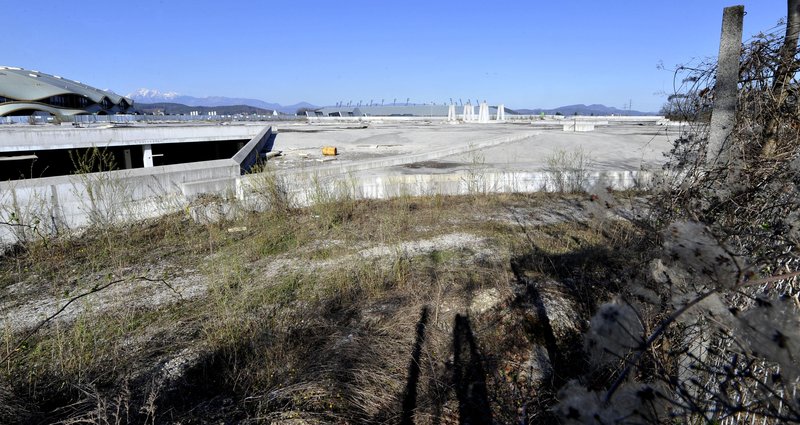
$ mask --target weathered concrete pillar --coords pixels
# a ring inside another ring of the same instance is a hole
[[[504,104],[499,104],[497,107],[496,120],[499,121],[504,121],[505,119]]]
[[[729,162],[730,135],[735,123],[735,114],[737,101],[739,68],[744,10],[744,6],[740,5],[724,8],[718,61],[716,77],[716,84],[714,88],[714,103],[710,125],[706,156],[706,165],[711,166],[724,166]]]
[[[450,104],[448,110],[448,121],[455,121],[456,119],[456,113],[455,106],[454,104]]]
[[[146,145],[142,145],[143,153],[143,159],[144,167],[146,168],[153,167],[154,165],[153,161],[152,146],[151,144],[144,144]]]

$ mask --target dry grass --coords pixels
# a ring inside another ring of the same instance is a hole
[[[516,282],[510,263],[524,257],[533,273],[557,275],[569,266],[566,256],[602,245],[624,246],[631,237],[622,226],[601,230],[578,221],[521,227],[528,219],[552,204],[553,198],[543,195],[401,197],[386,201],[329,200],[311,208],[282,207],[202,226],[179,214],[131,226],[91,230],[79,238],[38,243],[0,258],[0,311],[13,311],[25,297],[34,299],[44,293],[62,300],[105,281],[111,276],[142,275],[175,283],[177,297],[165,286],[157,286],[171,301],[152,306],[122,295],[117,299],[86,297],[72,320],[55,320],[23,344],[18,352],[9,351],[23,333],[6,331],[3,347],[10,356],[1,373],[14,398],[24,401],[16,411],[21,419],[50,421],[90,418],[92,423],[185,421],[193,418],[274,421],[302,418],[314,422],[394,422],[399,419],[416,324],[423,306],[430,306],[431,317],[422,354],[416,418],[419,423],[450,422],[458,417],[451,373],[454,316],[469,313],[477,295],[493,294],[495,306],[486,313],[472,312],[475,337],[485,355],[497,417],[512,419],[521,400],[535,393],[533,380],[508,371],[524,361],[525,332],[507,308],[513,301]],[[579,197],[567,198],[576,213],[581,209]],[[521,221],[508,220],[509,211],[522,212]]]

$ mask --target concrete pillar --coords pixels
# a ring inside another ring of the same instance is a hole
[[[131,150],[129,149],[124,149],[123,151],[124,163],[124,167],[125,169],[129,169],[133,168],[132,163]]]
[[[497,107],[496,120],[499,121],[504,121],[505,119],[504,104],[499,104]]]
[[[479,111],[478,121],[482,123],[488,123],[489,121],[489,110],[488,105],[485,101],[480,104]]]
[[[473,106],[469,101],[464,107],[464,121],[473,121],[475,118],[474,110]]]
[[[454,104],[450,104],[448,110],[448,121],[455,121],[456,119],[456,113],[455,106]]]
[[[154,165],[153,161],[152,146],[151,144],[144,144],[146,145],[142,145],[143,153],[143,159],[144,167],[146,168],[153,167]]]
[[[709,129],[709,136],[706,155],[706,164],[710,166],[720,165],[724,166],[728,161],[729,157],[730,135],[734,125],[738,89],[739,65],[743,27],[744,6],[732,6],[724,8],[721,37],[714,93],[714,104]]]

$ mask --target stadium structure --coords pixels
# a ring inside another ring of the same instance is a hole
[[[70,116],[88,114],[95,114],[102,115],[124,113],[133,110],[133,100],[108,91],[98,89],[79,82],[33,70],[28,70],[18,67],[0,66],[0,116],[16,116],[33,115],[37,113],[46,113],[57,116]]]

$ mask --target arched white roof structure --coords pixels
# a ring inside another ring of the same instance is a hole
[[[96,113],[109,114],[126,112],[133,104],[132,100],[108,91],[100,90],[79,82],[33,70],[26,70],[22,68],[6,66],[0,66],[0,116],[15,115],[28,115],[36,111],[42,111],[57,115],[71,116],[71,115]]]

